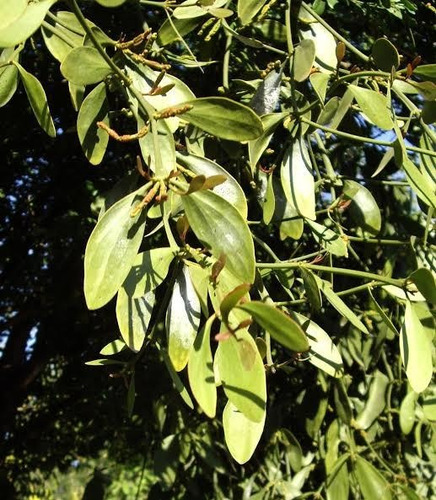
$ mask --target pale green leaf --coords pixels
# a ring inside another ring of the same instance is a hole
[[[26,7],[22,11],[22,0],[18,0],[18,2],[5,0],[7,1],[0,2],[5,5],[1,7],[0,15],[0,47],[12,47],[24,41],[34,33],[40,26],[49,9],[57,0],[43,0],[31,3],[26,2]],[[6,13],[6,20],[1,14]],[[16,2],[16,6],[12,7]]]
[[[379,208],[372,194],[368,189],[357,182],[350,180],[345,180],[343,188],[343,192],[346,197],[351,200],[349,211],[355,222],[359,227],[373,235],[377,235],[379,233],[381,226],[381,216]]]
[[[429,64],[427,65],[421,65],[414,69],[414,74],[431,81],[436,82],[436,64]]]
[[[294,78],[297,82],[301,82],[307,79],[310,75],[315,58],[316,47],[314,41],[309,38],[307,39],[303,39],[300,43],[295,49],[294,53],[293,66],[293,70]]]
[[[424,391],[431,381],[433,369],[432,358],[432,354],[433,346],[432,337],[421,322],[418,315],[417,304],[407,301],[404,322],[400,334],[400,350],[401,356],[408,380],[413,390],[417,393]]]
[[[392,71],[392,67],[396,70],[400,63],[400,59],[398,51],[395,47],[390,41],[385,38],[378,38],[372,47],[372,57],[377,68],[389,73]]]
[[[168,340],[168,354],[175,370],[180,371],[184,369],[188,361],[197,333],[199,327],[201,312],[200,302],[193,286],[187,266],[184,266],[177,276],[173,288],[172,294],[166,315],[166,328]]]
[[[236,179],[232,176],[222,167],[213,161],[200,156],[177,153],[176,158],[181,165],[199,175],[204,175],[208,177],[215,175],[225,175],[227,179],[225,182],[213,188],[213,192],[214,192],[226,200],[238,210],[244,219],[247,219],[248,208],[245,194]]]
[[[409,275],[407,280],[413,282],[421,293],[430,304],[436,305],[436,288],[434,275],[429,269],[423,268],[419,268]]]
[[[371,300],[376,310],[382,319],[382,320],[393,334],[395,335],[399,335],[399,333],[389,317],[375,299],[371,290],[371,288],[368,288],[368,292],[371,298]]]
[[[223,412],[223,425],[225,441],[231,455],[240,464],[244,464],[251,458],[258,444],[263,432],[265,421],[265,412],[263,419],[259,422],[254,422],[249,419],[233,405],[231,401],[228,401]]]
[[[326,102],[324,107],[321,111],[317,119],[317,124],[329,126],[336,116],[338,110],[341,105],[341,100],[338,96],[334,96]]]
[[[311,306],[315,311],[319,311],[322,306],[322,298],[321,293],[314,275],[309,269],[305,269],[304,267],[300,267],[299,271],[303,279],[304,286],[306,294]]]
[[[222,384],[227,397],[251,422],[262,422],[265,416],[266,400],[266,378],[264,366],[255,342],[249,333],[245,330],[238,330],[237,334],[231,335],[227,340],[220,341],[215,356],[215,361]]]
[[[314,66],[318,67],[321,72],[333,72],[335,69],[337,64],[336,51],[336,41],[332,34],[323,26],[319,22],[309,24],[309,30],[301,33],[303,38],[313,40],[315,44],[315,61]]]
[[[262,123],[260,119],[253,110],[241,104],[226,98],[218,97],[209,97],[192,100],[184,104],[193,105],[193,109],[187,112],[182,115],[183,119],[205,131],[220,138],[237,141],[243,141],[255,139],[261,135],[263,131]]]
[[[349,88],[347,88],[341,99],[334,116],[330,122],[329,127],[333,129],[337,129],[350,108],[352,104],[354,98]],[[328,138],[331,134],[327,134]]]
[[[103,358],[104,359],[98,359],[86,362],[85,363],[86,365],[91,366],[97,366],[116,365],[121,366],[125,365],[125,362],[120,361],[116,360]]]
[[[99,354],[104,355],[113,355],[117,354],[121,352],[126,348],[126,344],[121,340],[120,339],[116,339],[116,340],[110,342],[100,350]]]
[[[328,73],[317,72],[311,74],[309,78],[310,82],[312,85],[321,102],[324,103],[326,95],[328,84],[330,77]]]
[[[356,86],[357,85],[350,85],[349,89],[356,100],[361,110],[373,124],[382,129],[387,130],[391,130],[394,125],[391,117],[390,104],[386,96],[373,90],[368,89]]]
[[[355,467],[355,474],[364,500],[391,500],[392,498],[390,488],[391,488],[390,484],[374,466],[360,456],[356,456]]]
[[[288,237],[298,240],[302,236],[304,227],[304,221],[299,215],[297,210],[293,204],[289,202],[285,195],[280,179],[272,175],[272,180],[275,202],[275,208],[272,220],[274,222],[280,222],[279,229],[280,227],[280,237],[282,241]]]
[[[349,475],[347,463],[350,454],[345,454],[338,458],[326,480],[326,486],[327,500],[349,500]]]
[[[191,227],[199,240],[211,250],[213,255],[217,258],[224,254],[226,258],[226,269],[246,283],[252,283],[254,280],[255,266],[254,247],[250,229],[236,208],[217,194],[210,191],[198,191],[189,195],[182,197],[182,202]]]
[[[270,113],[260,117],[264,129],[263,133],[256,139],[248,142],[250,163],[253,171],[255,171],[257,164],[265,150],[268,146],[270,142],[275,130],[288,114],[289,113]]]
[[[116,306],[116,316],[121,335],[126,345],[134,352],[138,352],[142,347],[151,317],[155,301],[155,296],[153,292],[149,292],[143,296],[135,299],[128,295],[122,286],[118,292]]]
[[[315,220],[315,186],[312,168],[306,144],[302,138],[293,142],[286,150],[283,158],[280,172],[282,185],[286,198],[290,204],[296,208],[298,214],[309,219]]]
[[[306,222],[310,228],[313,236],[315,240],[319,245],[330,253],[337,256],[348,256],[347,242],[338,234],[332,230],[323,225],[310,220],[306,220]]]
[[[14,63],[18,70],[26,92],[32,110],[40,126],[50,137],[56,137],[56,132],[49,108],[45,92],[39,80],[33,75],[25,70],[18,62],[14,62]]]
[[[407,179],[410,185],[418,197],[422,199],[426,204],[436,209],[436,204],[435,183],[428,180],[408,157],[404,156],[402,163],[403,170],[405,171]]]
[[[174,17],[171,22],[167,19],[160,27],[158,32],[157,43],[162,47],[171,43],[175,41],[179,40],[179,34],[183,37],[188,34],[204,21],[200,18],[175,19]],[[176,27],[177,32],[174,30],[173,25]]]
[[[186,0],[182,3],[175,9],[173,14],[175,19],[189,19],[201,17],[206,15],[216,9],[224,6],[227,2],[227,0],[218,0],[212,1],[205,3],[199,2],[196,0]]]
[[[253,301],[236,306],[249,313],[257,323],[269,333],[274,339],[285,347],[296,352],[306,352],[309,348],[309,342],[303,330],[297,322],[293,320],[282,311],[273,306],[262,302]]]
[[[109,107],[106,95],[106,87],[104,81],[93,89],[86,97],[80,107],[77,120],[77,131],[80,144],[86,157],[91,164],[96,165],[100,164],[104,156],[109,140],[109,136],[107,132],[97,126],[97,122],[101,121],[109,127]]]
[[[240,18],[242,25],[248,24],[255,16],[263,6],[265,4],[265,0],[238,0],[238,5],[237,9],[238,17]]]
[[[96,0],[99,4],[105,7],[109,7],[113,8],[121,6],[127,0]]]
[[[211,328],[215,317],[211,316],[206,322],[199,332],[196,338],[192,350],[191,348],[188,364],[188,374],[191,390],[200,407],[210,418],[214,418],[216,413],[217,392],[215,384],[212,355],[210,341]]]
[[[263,202],[263,221],[265,224],[269,224],[274,216],[275,208],[275,199],[273,181],[273,175],[269,175],[267,178],[267,185],[265,195]]]
[[[317,324],[308,318],[298,313],[293,313],[292,316],[299,323],[306,334],[310,349],[309,352],[309,362],[333,377],[341,377],[344,372],[343,362],[339,350],[333,343],[329,335]]]
[[[175,370],[166,350],[159,347],[163,359],[169,374],[173,382],[175,388],[186,405],[191,409],[195,408],[194,407],[192,400],[186,388],[183,383],[178,374]]]
[[[14,65],[8,65],[0,68],[0,107],[6,105],[14,95],[17,88],[18,82],[18,68]]]
[[[72,104],[74,109],[78,112],[82,103],[83,103],[85,91],[85,86],[72,84],[71,82],[68,82],[68,87]]]
[[[430,394],[422,401],[422,408],[425,418],[431,421],[436,421],[436,399],[434,395]]]
[[[409,434],[412,430],[415,422],[415,409],[418,395],[412,390],[404,397],[402,401],[400,406],[399,417],[399,421],[401,430],[405,435]]]
[[[381,372],[377,370],[374,373],[370,382],[368,398],[363,409],[358,416],[356,420],[356,427],[365,430],[369,428],[382,413],[386,405],[386,393],[389,383],[388,377]]]
[[[346,319],[357,328],[364,333],[368,334],[368,330],[358,317],[355,314],[335,292],[334,292],[330,283],[315,276],[319,287],[326,298],[335,309]]]
[[[41,29],[45,44],[50,52],[58,61],[62,62],[71,50],[82,45],[85,32],[75,15],[71,12],[65,11],[59,11],[55,13],[56,20],[47,17],[47,22],[57,30],[62,36],[43,26]],[[90,27],[94,24],[87,20],[87,22]]]
[[[61,73],[67,80],[77,85],[88,85],[98,83],[112,73],[112,69],[99,53],[94,47],[76,47],[70,51],[61,64]]]
[[[381,288],[389,293],[388,294],[397,299],[405,301],[409,300],[413,302],[423,302],[427,299],[418,291],[418,289],[414,283],[412,283],[407,285],[407,293],[403,288],[397,287],[393,285],[385,285]]]
[[[144,190],[141,188],[135,192],[125,197],[113,205],[98,222],[89,239],[86,247],[84,264],[85,268],[84,287],[86,303],[89,309],[97,309],[103,306],[113,298],[129,273],[134,261],[143,237],[145,226],[145,217],[143,212],[135,217],[131,217],[132,208],[144,195]]]

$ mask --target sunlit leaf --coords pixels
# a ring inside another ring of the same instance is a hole
[[[371,234],[376,235],[379,233],[381,226],[381,216],[379,208],[372,194],[368,189],[357,182],[350,180],[345,180],[343,188],[343,193],[351,202],[349,209],[351,215],[358,226]]]
[[[261,136],[256,139],[249,142],[249,152],[250,162],[253,172],[262,155],[270,142],[275,130],[278,126],[289,113],[270,113],[261,117],[261,119],[264,130]]]
[[[14,95],[17,88],[18,82],[18,68],[14,65],[8,65],[0,68],[0,107],[6,105]]]
[[[265,3],[266,0],[238,0],[238,9],[237,7],[238,17],[240,18],[242,25],[248,24],[252,20],[262,7]]]
[[[27,0],[16,0],[12,2],[2,2],[0,5],[0,32],[9,26],[10,26],[20,18],[24,12],[28,4]]]
[[[322,304],[322,296],[315,278],[314,274],[310,270],[300,267],[299,271],[303,279],[304,286],[307,297],[312,307],[316,311],[320,311]]]
[[[415,422],[415,409],[418,395],[414,391],[410,391],[403,399],[400,406],[399,419],[400,426],[401,430],[405,435],[409,434],[412,430]]]
[[[402,167],[406,174],[408,182],[417,195],[419,197],[428,205],[434,208],[436,208],[435,182],[428,182],[427,179],[409,158],[403,156]]]
[[[103,306],[111,300],[121,286],[130,271],[141,243],[145,227],[145,218],[143,212],[135,217],[131,217],[131,212],[136,198],[142,199],[144,192],[141,188],[135,192],[125,197],[113,205],[98,222],[88,241],[85,253],[85,269],[84,288],[87,305],[89,309],[97,309]]]
[[[182,197],[182,202],[191,227],[199,240],[211,250],[213,255],[217,258],[224,254],[226,258],[226,268],[245,283],[252,283],[254,279],[255,266],[254,247],[250,231],[245,221],[235,207],[215,193],[210,191],[199,191]]]
[[[121,6],[127,0],[96,0],[99,4],[105,7],[108,7],[113,8]]]
[[[357,85],[350,85],[349,89],[356,100],[361,110],[369,119],[373,124],[382,129],[389,130],[393,129],[393,123],[390,110],[390,104],[386,96],[373,90],[368,89],[356,86]]]
[[[71,12],[65,11],[59,11],[55,13],[56,20],[47,17],[48,23],[55,28],[56,33],[43,25],[42,29],[41,29],[45,44],[50,52],[58,61],[62,62],[71,50],[82,45],[85,32],[75,15]],[[87,21],[87,22],[91,28],[94,24],[88,21]]]
[[[171,22],[167,19],[160,27],[158,32],[157,43],[162,47],[171,43],[179,39],[179,34],[183,37],[188,34],[204,21],[200,18],[175,19],[174,17]],[[177,31],[174,30],[173,25],[174,25]]]
[[[301,82],[308,78],[312,69],[315,58],[316,47],[314,41],[309,38],[307,39],[303,39],[300,43],[295,49],[294,53],[293,66],[293,70],[294,78],[297,82]]]
[[[210,333],[212,324],[215,318],[212,315],[206,322],[199,332],[196,338],[192,350],[191,348],[188,364],[188,374],[191,390],[200,407],[210,418],[214,418],[216,411],[217,392],[215,384],[212,355],[210,341]]]
[[[243,284],[239,285],[225,296],[222,301],[220,305],[220,310],[221,316],[225,324],[227,325],[229,315],[232,310],[243,297],[250,291],[251,285],[249,284]]]
[[[63,61],[60,68],[63,76],[71,82],[77,85],[86,85],[98,83],[108,76],[112,72],[111,68],[98,51],[98,50],[93,47],[76,47],[70,51]]]
[[[323,26],[319,23],[315,22],[309,25],[309,30],[301,32],[303,38],[313,40],[315,44],[315,53],[316,57],[314,65],[318,67],[321,72],[331,72],[335,70],[337,64],[336,51],[336,41],[332,34]]]
[[[310,82],[321,101],[323,103],[325,100],[327,89],[328,83],[331,76],[327,73],[316,72],[311,74],[309,78]]]
[[[233,405],[231,401],[228,401],[223,413],[223,425],[225,440],[227,446],[233,458],[240,464],[246,463],[252,456],[262,435],[265,422],[265,412],[263,419],[259,422],[254,422],[249,419]]]
[[[166,327],[168,339],[168,353],[175,370],[179,371],[183,370],[187,363],[198,331],[200,321],[201,309],[200,302],[193,286],[187,266],[183,266],[183,268],[176,278],[166,316]]]
[[[391,488],[390,484],[374,466],[360,456],[356,456],[355,467],[355,474],[364,500],[372,500],[376,499],[381,500],[391,500],[392,498],[390,488]]]
[[[347,463],[350,454],[345,454],[338,458],[326,480],[326,486],[327,500],[349,500],[349,475]]]
[[[434,82],[436,82],[436,64],[429,64],[427,65],[421,65],[414,69],[414,74]]]
[[[425,268],[419,268],[409,275],[408,280],[414,283],[417,288],[429,303],[436,305],[436,290],[435,279],[433,273],[429,270]]]
[[[363,409],[356,419],[356,427],[362,429],[368,429],[381,414],[386,406],[386,393],[389,382],[388,377],[381,372],[376,370],[371,380],[369,388],[368,398]]]
[[[99,354],[104,355],[113,355],[123,351],[126,347],[126,345],[122,340],[118,339],[115,340],[109,343],[100,350]]]
[[[313,237],[319,245],[330,253],[337,256],[348,256],[348,250],[346,241],[338,234],[332,230],[325,226],[320,224],[313,221],[307,220],[306,222],[311,229]]]

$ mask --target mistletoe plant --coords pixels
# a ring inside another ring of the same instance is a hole
[[[77,134],[85,156],[93,166],[102,163],[109,142],[138,143],[140,152],[131,172],[104,197],[98,220],[86,247],[84,262],[84,293],[89,310],[104,307],[115,298],[119,336],[100,350],[104,357],[87,363],[91,365],[109,365],[128,382],[128,409],[133,412],[136,370],[146,350],[154,349],[163,361],[183,401],[193,410],[195,404],[211,419],[221,407],[225,442],[233,458],[242,465],[250,459],[262,435],[267,415],[267,375],[312,363],[331,378],[320,375],[323,387],[333,386],[336,415],[336,441],[327,443],[326,486],[327,498],[348,498],[349,490],[359,488],[365,498],[391,498],[395,493],[414,496],[407,484],[385,478],[393,470],[378,471],[365,454],[372,449],[370,436],[362,449],[355,445],[354,433],[365,433],[391,404],[390,395],[396,378],[385,359],[386,374],[375,368],[368,377],[365,403],[355,401],[347,395],[350,382],[344,364],[356,355],[343,338],[334,343],[328,333],[312,318],[333,308],[340,324],[368,350],[376,350],[370,364],[383,355],[383,341],[396,339],[410,387],[401,406],[401,429],[407,434],[416,422],[428,426],[435,415],[427,396],[418,399],[431,383],[434,326],[431,308],[436,302],[431,240],[433,211],[436,205],[434,157],[435,65],[420,65],[418,59],[408,62],[401,58],[396,47],[386,38],[377,39],[366,55],[324,21],[314,6],[289,0],[283,7],[261,0],[139,1],[144,8],[163,9],[168,19],[154,30],[147,26],[132,39],[113,40],[83,14],[75,0],[66,0],[67,11],[55,0],[3,2],[0,11],[0,103],[7,104],[21,80],[37,121],[50,137],[57,135],[42,84],[20,64],[20,53],[40,29],[46,49],[58,61],[77,112]],[[386,190],[406,187],[425,230],[422,238],[395,240],[389,226],[389,207],[380,209],[370,188],[374,182]],[[342,140],[379,146],[384,154],[373,172],[360,165],[356,176],[348,176],[331,160],[333,146]],[[393,278],[393,266],[382,262],[369,269],[354,248],[364,244],[385,248],[408,247],[416,262],[408,273]],[[175,75],[222,63],[222,82],[215,96],[196,97],[190,87]],[[200,61],[202,37],[206,41],[218,36],[226,41],[222,61]],[[367,135],[354,134],[341,125],[352,117],[367,128]],[[340,290],[333,283],[337,274],[357,280],[355,286]],[[357,310],[347,301],[358,294],[367,295],[367,311]],[[394,161],[398,177],[388,179],[385,168]],[[105,7],[118,7],[124,0],[98,0]],[[339,455],[338,440],[346,441],[348,450]],[[279,253],[266,241],[282,241]],[[418,402],[428,410],[416,414]],[[255,60],[266,62],[261,72]],[[321,410],[320,426],[328,405]]]

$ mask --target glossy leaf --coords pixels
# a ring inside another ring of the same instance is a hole
[[[87,159],[94,165],[100,164],[104,156],[109,140],[109,136],[107,132],[97,126],[97,122],[101,121],[109,126],[109,108],[106,95],[106,84],[102,82],[93,89],[85,98],[80,108],[77,120],[77,132],[82,149]]]
[[[242,25],[248,24],[252,20],[262,7],[265,3],[265,0],[238,0],[238,8],[237,6],[238,17],[240,18]]]
[[[343,193],[347,199],[351,200],[349,211],[355,222],[359,227],[373,235],[377,235],[379,233],[381,226],[381,216],[379,208],[372,194],[368,189],[357,182],[350,180],[345,180],[343,188]]]
[[[368,330],[358,317],[354,313],[345,303],[333,290],[330,283],[315,276],[319,287],[326,298],[335,309],[346,319],[357,328],[368,335]]]
[[[425,390],[430,382],[432,377],[433,368],[432,359],[432,352],[433,346],[432,337],[422,324],[418,315],[417,305],[409,301],[407,301],[404,322],[400,334],[400,350],[401,356],[409,382],[415,392],[419,393]]]
[[[246,418],[253,422],[262,422],[265,416],[266,400],[266,378],[264,366],[255,342],[249,333],[245,330],[239,330],[236,334],[230,336],[227,340],[220,341],[215,356],[215,361],[221,382],[227,397]]]
[[[50,18],[47,18],[47,22],[57,30],[62,36],[43,26],[41,29],[45,44],[50,52],[58,61],[62,62],[71,50],[82,45],[85,34],[84,29],[78,21],[76,17],[72,12],[64,11],[59,11],[55,13],[56,21]],[[90,27],[94,25],[89,21],[87,21]]]
[[[372,56],[376,67],[383,71],[391,73],[392,67],[396,70],[400,63],[400,59],[398,51],[395,47],[390,41],[385,38],[379,38],[372,47]]]
[[[426,268],[419,268],[409,275],[408,280],[414,283],[417,288],[429,303],[436,305],[436,289],[435,280],[434,276],[432,272]]]
[[[382,129],[387,130],[391,130],[393,127],[393,122],[391,117],[390,106],[387,97],[373,90],[367,89],[350,84],[349,89],[356,100],[361,110],[369,119],[373,124]]]
[[[211,316],[206,322],[199,332],[196,338],[192,349],[190,353],[188,365],[188,374],[191,390],[200,407],[208,417],[214,418],[216,413],[217,392],[215,384],[212,355],[210,341],[211,328],[215,317]]]
[[[290,204],[294,206],[300,215],[309,219],[315,220],[315,188],[311,162],[308,154],[307,147],[303,139],[300,139],[291,144],[286,150],[283,158],[280,172],[282,185],[286,198]]]
[[[14,65],[8,65],[0,68],[0,107],[6,105],[14,95],[17,88],[18,82],[18,68]]]
[[[249,313],[258,324],[263,328],[278,342],[285,347],[296,352],[306,352],[309,348],[309,344],[308,339],[303,330],[298,324],[282,311],[271,305],[261,302],[253,301],[236,306]]]
[[[232,457],[241,465],[247,462],[252,456],[259,442],[263,432],[265,421],[265,413],[263,419],[259,422],[254,422],[249,419],[233,405],[231,401],[228,401],[223,412],[223,427],[226,444]]]
[[[21,80],[22,81],[31,107],[36,119],[41,127],[50,137],[56,137],[56,132],[49,108],[45,92],[41,84],[37,78],[23,68],[19,63],[15,62],[15,64],[19,72]]]
[[[6,19],[2,18],[0,30],[0,47],[12,47],[24,41],[34,33],[40,26],[49,9],[57,0],[42,0],[36,3],[28,3],[23,11],[22,8],[22,0],[18,0],[17,5],[11,6],[17,2],[2,1],[5,5],[0,13],[6,13]]]
[[[319,245],[330,253],[339,257],[348,255],[348,250],[346,241],[338,234],[325,226],[320,224],[313,221],[307,220],[306,223],[310,227],[313,236],[316,241]]]
[[[176,371],[180,371],[184,369],[187,363],[196,337],[200,322],[201,310],[200,302],[193,286],[188,269],[185,265],[176,278],[166,316],[166,328],[168,339],[168,354]]]
[[[135,259],[128,275],[123,284],[126,293],[133,298],[139,298],[153,290],[163,282],[167,275],[170,265],[174,258],[174,250],[169,247],[164,247],[160,248],[155,248],[138,254]]]
[[[316,48],[315,44],[313,40],[309,38],[310,39],[303,39],[300,43],[295,49],[294,53],[293,66],[293,70],[294,78],[297,82],[301,82],[307,79],[310,75],[315,58]]]
[[[190,101],[184,104],[192,105],[193,109],[183,114],[183,119],[205,131],[218,137],[225,139],[237,141],[243,141],[255,139],[261,135],[263,131],[262,122],[252,109],[226,98],[216,97],[210,97],[208,98],[201,98]]]
[[[409,434],[412,430],[415,422],[415,410],[417,399],[417,395],[414,391],[410,391],[403,399],[400,406],[399,417],[399,421],[401,430],[405,435]]]
[[[333,343],[329,335],[318,325],[313,321],[306,317],[297,313],[293,313],[292,316],[300,325],[304,331],[310,347],[309,352],[309,362],[333,377],[342,377],[344,370],[342,359],[338,349]]]
[[[356,420],[356,427],[364,430],[368,429],[381,414],[386,406],[386,392],[388,387],[389,381],[388,377],[376,369],[370,383],[368,398],[362,411],[358,416]]]
[[[364,500],[391,500],[392,498],[389,483],[373,465],[361,457],[357,455],[355,465],[355,474]]]
[[[121,286],[130,271],[141,243],[145,227],[145,218],[143,213],[135,217],[131,217],[132,208],[137,201],[137,196],[141,200],[145,191],[141,188],[135,192],[123,198],[112,206],[97,223],[87,243],[85,254],[85,270],[84,287],[86,303],[89,309],[97,309],[103,306],[111,300]]]
[[[213,192],[214,192],[226,200],[238,210],[244,219],[247,219],[248,208],[245,194],[236,179],[232,176],[222,167],[213,161],[199,156],[182,154],[178,153],[176,156],[178,163],[197,174],[202,174],[207,177],[215,175],[225,175],[227,179],[225,182],[213,188]]]
[[[115,340],[109,343],[100,350],[99,354],[104,355],[113,355],[123,351],[126,347],[126,345],[122,340],[118,339]]]
[[[350,487],[349,482],[349,474],[347,464],[349,457],[348,453],[338,458],[338,459],[334,465],[332,470],[327,478],[326,485],[327,500],[348,500]]]
[[[126,345],[134,352],[138,352],[141,348],[144,342],[146,333],[149,325],[155,301],[155,296],[153,292],[149,292],[143,296],[135,299],[128,295],[122,286],[118,292],[116,306],[116,316],[121,335]]]
[[[249,228],[237,209],[218,195],[210,191],[199,191],[182,197],[182,202],[191,227],[199,240],[211,250],[213,255],[218,259],[223,253],[226,257],[226,269],[246,283],[252,283],[254,279],[255,268],[254,247]]]
[[[61,64],[61,73],[67,80],[77,85],[88,85],[98,83],[111,74],[112,70],[96,49],[92,47],[76,47],[70,51]]]

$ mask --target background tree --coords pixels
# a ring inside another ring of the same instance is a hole
[[[2,478],[19,498],[34,492],[46,498],[53,483],[41,481],[55,466],[66,472],[71,463],[91,466],[80,479],[104,485],[108,475],[114,480],[109,490],[117,497],[133,498],[138,487],[159,498],[203,497],[207,490],[211,497],[282,498],[320,491],[323,496],[346,497],[345,467],[350,466],[352,494],[371,498],[373,486],[380,490],[393,483],[392,495],[431,496],[432,425],[434,420],[431,387],[419,397],[408,389],[401,366],[398,344],[390,330],[401,329],[405,303],[373,290],[384,309],[380,310],[361,289],[343,298],[372,334],[364,337],[325,301],[317,312],[317,290],[311,268],[295,273],[288,269],[262,271],[264,283],[275,302],[310,317],[331,335],[344,361],[346,375],[337,382],[273,343],[267,363],[269,402],[265,432],[252,460],[240,468],[225,450],[221,424],[183,406],[155,349],[145,349],[135,367],[136,396],[134,409],[124,403],[132,372],[83,366],[119,334],[112,306],[97,312],[87,311],[83,298],[83,251],[103,202],[101,196],[134,167],[139,148],[136,142],[121,143],[110,140],[103,162],[97,169],[86,162],[75,132],[77,115],[69,101],[67,84],[45,46],[51,27],[44,24],[45,40],[38,29],[19,52],[20,65],[43,81],[58,137],[49,140],[30,118],[31,111],[21,83],[12,100],[11,51],[3,50],[2,86],[4,167],[2,171],[2,260],[3,348],[1,361],[3,461]],[[310,56],[311,43],[301,44],[298,33],[310,31],[303,14],[298,20],[299,2],[292,2],[289,26],[285,23],[288,5],[279,3],[264,9],[263,2],[252,2],[244,14],[243,3],[225,6],[238,13],[222,21],[223,10],[186,20],[170,6],[168,13],[186,42],[178,42],[164,9],[149,2],[127,2],[115,11],[86,1],[80,5],[85,15],[114,40],[129,40],[143,31],[143,21],[160,35],[150,57],[160,63],[173,62],[170,73],[179,76],[198,97],[223,95],[252,106],[261,115],[266,102],[258,88],[267,87],[268,98],[280,87],[279,71],[268,65],[278,59],[284,69],[279,102],[289,119],[277,128],[258,169],[248,163],[247,145],[206,137],[203,151],[236,177],[247,195],[250,222],[266,221],[272,209],[264,202],[263,183],[275,184],[293,125],[292,112],[313,105],[311,120],[331,128],[332,114],[320,118],[321,107],[313,91],[316,84],[294,74],[312,68],[297,67],[299,46],[305,63]],[[313,161],[325,182],[330,164],[338,182],[317,185],[317,222],[334,229],[324,217],[333,203],[333,219],[345,226],[350,243],[348,260],[334,257],[335,266],[404,278],[418,268],[433,269],[431,215],[422,198],[431,188],[404,176],[403,170],[391,160],[377,178],[370,177],[388,150],[383,145],[356,141],[340,131],[386,142],[396,137],[377,128],[362,100],[357,99],[339,124],[338,135],[313,134],[316,127],[307,122]],[[412,93],[410,80],[421,93],[394,98],[394,111],[408,138],[407,146],[431,150],[434,68],[431,63],[431,4],[403,2],[315,2],[312,15],[319,15],[359,50],[338,44],[339,72],[330,77],[327,109],[333,114],[346,89],[335,82],[350,72],[381,70],[379,60],[364,60],[359,53],[370,54],[375,40],[386,35],[402,55],[397,75],[399,82],[416,69],[405,89]],[[324,238],[312,239],[310,221],[299,241],[279,238],[296,229],[276,216],[271,224],[251,224],[258,263],[303,256],[333,249]],[[341,196],[347,178],[367,187],[381,210],[381,227],[376,237],[361,232],[362,222]],[[107,82],[112,130],[136,133],[136,127],[122,111],[126,104],[113,81]],[[178,129],[176,140],[198,153],[192,130]],[[361,284],[348,276],[334,276],[334,290],[349,290]],[[362,75],[364,83],[380,85],[383,96],[389,75]],[[421,175],[432,174],[429,154],[421,155]],[[156,234],[143,249],[165,246],[165,237]],[[421,287],[431,279],[424,270],[424,279],[414,280],[427,298],[434,290]],[[158,289],[158,299],[164,300],[172,282]],[[295,48],[293,74],[285,57]],[[189,57],[193,54],[206,64],[200,71]],[[124,350],[120,358],[128,363],[132,358]],[[55,3],[51,13],[66,8]],[[388,65],[396,50],[388,49]],[[186,242],[196,244],[191,231]],[[363,119],[358,110],[364,110],[370,121]],[[415,69],[417,55],[422,57],[421,65]],[[394,321],[392,329],[382,311]],[[421,196],[417,200],[407,183]],[[52,15],[43,22],[53,26]],[[218,415],[225,405],[220,397]],[[121,472],[114,463],[126,464]],[[376,475],[371,463],[383,472]],[[276,189],[276,207],[281,198]]]

